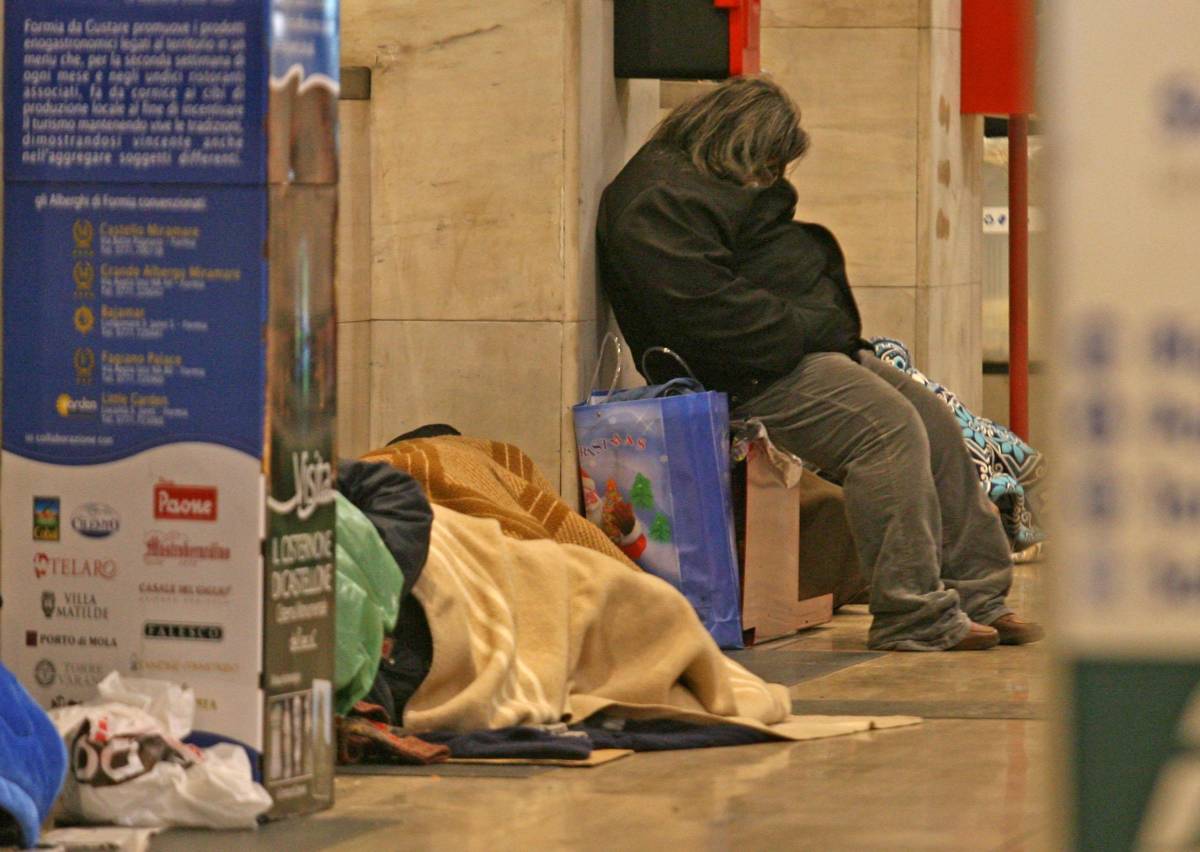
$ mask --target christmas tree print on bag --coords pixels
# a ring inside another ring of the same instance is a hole
[[[639,474],[635,477],[631,493],[631,500],[636,507],[644,509],[652,509],[654,505],[653,491],[651,481],[641,474]]]
[[[651,528],[651,536],[655,541],[664,542],[671,542],[671,528],[669,518],[664,514],[658,513]]]

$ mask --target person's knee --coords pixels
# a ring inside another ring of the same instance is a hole
[[[918,392],[912,395],[911,402],[924,424],[927,432],[941,434],[959,434],[961,429],[955,414],[947,404],[935,394],[923,386],[913,383]]]
[[[914,406],[898,394],[894,397],[880,403],[870,415],[874,425],[873,434],[870,439],[877,449],[890,453],[911,455],[925,459],[929,459],[929,442],[922,418]]]

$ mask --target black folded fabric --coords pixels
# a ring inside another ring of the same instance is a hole
[[[338,490],[368,517],[399,566],[404,578],[392,654],[383,660],[368,700],[385,708],[394,724],[400,724],[406,703],[428,674],[432,658],[432,638],[424,611],[412,593],[428,556],[433,515],[431,506],[420,484],[408,474],[385,463],[343,460],[339,465]]]
[[[407,596],[402,599],[396,628],[393,634],[394,641],[392,654],[382,660],[375,682],[366,700],[384,707],[390,715],[392,725],[401,725],[406,704],[428,674],[431,666],[433,651],[432,637],[424,610],[415,597]]]
[[[760,731],[738,725],[698,725],[669,719],[651,720],[618,720],[623,726],[619,729],[607,728],[602,718],[594,717],[571,729],[585,731],[596,749],[627,749],[638,751],[676,750],[744,745],[779,741],[775,737]]]
[[[525,726],[517,726],[487,731],[468,732],[436,732],[419,734],[424,741],[446,745],[454,758],[586,759],[594,749],[625,749],[639,752],[735,746],[779,741],[774,737],[761,731],[737,725],[701,725],[666,719],[654,720],[608,720],[600,716],[570,727],[566,733]]]
[[[459,436],[463,434],[450,424],[427,424],[393,438],[388,444],[395,444],[402,441],[423,438],[430,438],[444,436]]]
[[[452,758],[484,758],[551,759],[582,760],[589,757],[593,749],[591,740],[588,736],[555,733],[539,728],[518,726],[493,730],[470,732],[421,732],[420,737],[427,742],[443,744],[449,747]]]

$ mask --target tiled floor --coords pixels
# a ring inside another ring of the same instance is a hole
[[[924,714],[922,726],[811,742],[637,755],[596,769],[558,769],[509,777],[466,777],[443,774],[418,777],[339,777],[337,807],[321,815],[230,836],[178,831],[156,838],[153,849],[425,850],[629,849],[792,850],[1035,850],[1048,847],[1043,776],[1045,687],[1043,647],[1002,648],[980,653],[871,655],[865,651],[866,613],[853,609],[828,625],[738,656],[755,669],[788,677],[798,713]],[[1013,604],[1035,615],[1043,565],[1019,568]]]

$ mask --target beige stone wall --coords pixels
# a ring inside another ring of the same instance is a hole
[[[343,0],[343,63],[373,69],[373,98],[364,106],[343,104],[342,228],[339,255],[341,387],[340,452],[352,455],[426,422],[449,422],[465,432],[519,444],[546,474],[574,493],[574,465],[567,407],[581,395],[594,358],[602,307],[598,301],[591,236],[599,192],[655,118],[657,87],[647,83],[618,83],[611,73],[611,0],[502,0],[490,4],[467,0]]]
[[[799,100],[814,143],[810,154],[790,175],[800,194],[799,218],[825,223],[839,238],[848,256],[850,276],[864,315],[866,334],[894,336],[909,343],[920,368],[956,391],[970,407],[981,403],[981,316],[980,207],[982,147],[980,120],[959,115],[961,0],[763,0],[763,65]]]
[[[339,105],[341,160],[337,241],[336,291],[338,323],[338,391],[337,452],[344,457],[359,455],[372,447],[370,429],[372,240],[371,217],[371,111],[369,101],[344,99]]]
[[[574,494],[574,458],[569,406],[582,397],[608,317],[596,286],[593,232],[598,194],[643,139],[658,116],[660,88],[652,81],[616,81],[611,74],[612,0],[499,0],[343,0],[343,63],[373,69],[372,101],[342,103],[343,175],[339,256],[340,452],[354,455],[424,422],[450,422],[466,432],[518,443],[567,494]],[[764,63],[799,99],[815,141],[813,152],[792,175],[802,197],[800,217],[828,224],[843,241],[869,333],[894,335],[912,343],[919,363],[974,404],[980,399],[979,158],[976,122],[964,123],[958,113],[959,0],[764,0]]]

